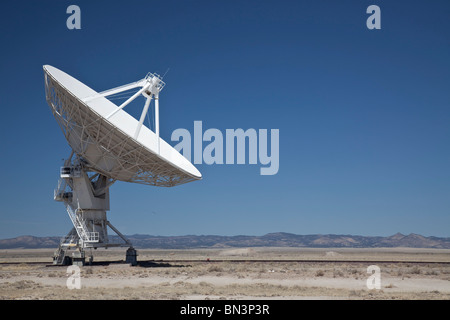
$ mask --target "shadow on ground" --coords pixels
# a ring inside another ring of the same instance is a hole
[[[191,267],[191,265],[184,265],[167,263],[154,261],[155,260],[149,260],[145,261],[138,261],[136,266],[134,267],[153,268],[178,268]],[[128,264],[123,260],[118,260],[114,261],[93,261],[91,264],[87,263],[85,265],[98,266],[121,265],[120,264],[124,265]]]

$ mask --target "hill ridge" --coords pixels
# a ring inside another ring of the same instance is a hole
[[[413,233],[406,235],[399,233],[386,237],[380,236],[345,235],[333,234],[318,234],[302,235],[284,232],[272,232],[261,236],[239,235],[232,236],[214,235],[192,235],[170,236],[159,236],[140,234],[136,234],[127,236],[135,248],[181,249],[215,247],[306,247],[365,248],[392,247],[431,248],[446,249],[450,249],[450,238],[437,237],[433,236],[427,237]],[[62,237],[38,237],[30,235],[23,235],[13,238],[0,240],[0,249],[27,248],[25,249],[38,248],[57,248]]]

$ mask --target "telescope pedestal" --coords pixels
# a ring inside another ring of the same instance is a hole
[[[130,241],[123,235],[107,220],[106,213],[109,209],[109,188],[115,181],[99,173],[96,173],[85,168],[80,158],[75,158],[74,165],[71,161],[72,155],[66,162],[64,167],[61,168],[61,178],[53,198],[64,203],[70,218],[74,226],[68,234],[62,239],[60,244],[53,257],[53,264],[62,265],[73,264],[80,265],[84,265],[85,261],[85,249],[91,249],[115,247],[129,247],[126,256],[126,262],[136,266],[137,262],[137,254]],[[108,235],[108,227],[116,233],[121,242],[116,239],[111,239]],[[89,262],[93,261],[92,253]]]

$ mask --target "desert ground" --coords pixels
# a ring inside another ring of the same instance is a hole
[[[138,266],[131,266],[124,262],[126,248],[93,251],[94,263],[80,267],[79,280],[80,288],[69,288],[67,284],[74,274],[68,272],[67,266],[52,266],[53,249],[22,249],[0,250],[0,299],[64,300],[97,299],[105,300],[126,299],[181,299],[185,300],[200,299],[227,299],[231,300],[252,299],[340,299],[351,300],[374,299],[430,299],[435,300],[450,299],[450,249],[381,248],[377,249],[305,248],[222,248],[179,250],[138,249]],[[366,282],[371,275],[367,269],[371,264],[380,267],[380,289],[369,289]]]

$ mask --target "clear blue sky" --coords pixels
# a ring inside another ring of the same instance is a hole
[[[329,1],[77,1],[2,1],[0,25],[1,114],[0,121],[1,147],[0,239],[27,234],[39,236],[66,234],[72,226],[63,205],[52,200],[62,160],[69,155],[70,149],[45,100],[42,65],[49,64],[61,69],[99,91],[140,79],[149,71],[163,74],[169,68],[161,98],[161,135],[168,143],[173,129],[184,128],[193,131],[194,120],[202,120],[204,129],[280,129],[280,169],[276,176],[260,176],[259,165],[197,165],[204,178],[200,181],[173,188],[162,188],[118,182],[111,187],[111,210],[108,218],[123,234],[182,235],[188,234],[259,235],[271,232],[356,234],[388,236],[397,232],[450,237],[450,1],[383,1],[379,0]],[[66,9],[71,3],[81,7],[81,30],[68,30]],[[368,30],[366,9],[371,3],[381,7],[381,30]]]

